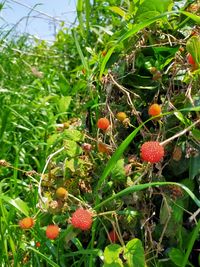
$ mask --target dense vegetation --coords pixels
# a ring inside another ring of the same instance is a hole
[[[146,0],[123,1],[117,0],[101,1],[77,0],[77,23],[70,30],[63,25],[59,31],[53,44],[50,45],[44,41],[30,41],[27,35],[12,39],[7,32],[1,35],[0,70],[1,81],[0,92],[0,258],[1,266],[85,266],[89,267],[98,266],[110,267],[131,266],[135,267],[156,266],[162,267],[179,266],[200,266],[199,248],[200,208],[199,190],[200,176],[200,106],[199,80],[200,70],[199,5],[196,1]],[[151,147],[143,147],[150,141],[155,141]]]

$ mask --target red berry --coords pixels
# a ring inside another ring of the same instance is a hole
[[[76,228],[78,228],[82,230],[89,230],[91,228],[92,222],[92,215],[90,211],[89,210],[85,210],[85,209],[80,208],[76,210],[72,215],[71,221],[72,225]]]
[[[34,224],[34,220],[31,218],[29,217],[27,217],[19,221],[19,225],[21,229],[28,229],[32,228]]]
[[[195,65],[196,64],[194,59],[193,58],[191,54],[188,54],[187,57],[188,63],[191,65]]]
[[[57,236],[59,235],[59,227],[56,225],[48,225],[46,229],[46,237],[50,239],[54,239],[58,237]]]
[[[161,106],[157,104],[153,104],[149,107],[148,112],[148,114],[151,116],[156,116],[160,114],[161,112]]]
[[[36,247],[40,247],[41,245],[41,244],[38,240],[35,244]]]
[[[108,119],[106,118],[100,118],[97,123],[97,126],[98,128],[103,130],[107,130],[108,126],[109,128],[110,123]]]
[[[155,141],[148,141],[150,142],[145,142],[141,147],[141,157],[143,161],[146,161],[151,163],[155,163],[160,162],[164,155],[164,150],[163,146],[161,146],[159,142]]]
[[[113,230],[109,232],[108,235],[109,240],[113,243],[116,243],[114,242],[118,241],[118,237],[115,231]]]

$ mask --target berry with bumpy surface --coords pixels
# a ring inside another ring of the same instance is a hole
[[[100,118],[97,123],[97,126],[98,128],[103,130],[107,130],[108,126],[109,128],[110,123],[108,119],[106,118]]]
[[[82,209],[84,208],[80,208],[76,210],[72,215],[71,221],[72,225],[76,228],[78,228],[82,230],[89,230],[91,228],[92,222],[92,215],[90,211],[88,210]]]
[[[21,229],[29,229],[33,227],[34,225],[34,221],[31,217],[27,217],[19,221],[19,225]]]
[[[57,237],[59,234],[59,227],[56,225],[48,225],[46,229],[46,237],[53,240],[53,239],[57,238]]]
[[[151,163],[155,163],[160,162],[164,155],[164,149],[162,145],[160,145],[160,143],[156,141],[148,141],[150,142],[145,142],[141,147],[141,157],[143,161],[146,161]]]
[[[157,104],[153,104],[149,107],[148,112],[148,114],[151,116],[155,116],[160,115],[161,111],[161,106]]]
[[[56,197],[59,199],[65,199],[67,197],[68,193],[66,189],[62,187],[59,187],[56,191]]]
[[[123,122],[127,117],[126,113],[122,112],[118,112],[116,116],[119,121]]]

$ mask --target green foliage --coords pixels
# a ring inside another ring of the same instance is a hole
[[[6,35],[1,34],[0,99],[1,110],[0,117],[0,244],[1,249],[0,262],[1,266],[85,266],[89,267],[98,266],[160,266],[198,266],[196,245],[199,241],[199,233],[200,223],[195,221],[200,203],[198,196],[200,140],[199,127],[200,96],[199,91],[199,67],[200,61],[199,30],[196,26],[199,22],[198,4],[185,1],[164,1],[78,0],[77,5],[77,23],[69,29],[63,25],[52,44],[37,40],[30,42],[27,36],[5,40]],[[152,165],[140,160],[140,148],[143,143],[150,140],[157,140],[164,146],[165,152],[164,158],[158,163]],[[70,221],[73,212],[80,206],[89,209],[93,216],[92,230],[84,231],[73,228]],[[54,240],[48,240],[45,234],[46,226],[50,224],[57,224],[60,229],[59,237]],[[148,108],[153,102],[161,105],[162,113],[159,117],[149,117]],[[34,227],[26,230],[20,228],[18,221],[29,216],[34,219]],[[106,131],[98,130],[96,124],[99,117],[107,117],[110,121],[110,127]],[[56,191],[59,187],[63,187],[68,191],[64,199],[57,199]],[[198,66],[193,67],[186,61],[189,52],[195,60]],[[121,111],[128,115],[123,122],[116,119],[116,114]],[[99,153],[98,144],[105,145],[105,151]],[[115,233],[113,240],[108,238],[111,231]]]

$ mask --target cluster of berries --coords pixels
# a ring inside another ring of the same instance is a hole
[[[93,220],[92,218],[92,214],[89,210],[81,208],[78,208],[72,215],[71,220],[71,224],[72,224],[74,228],[76,228],[80,229],[84,231],[88,230],[91,228]],[[57,238],[59,234],[60,230],[58,226],[59,225],[51,224],[53,225],[48,225],[46,229],[46,237],[53,240]],[[34,219],[30,217],[27,217],[19,221],[19,224],[20,228],[25,230],[30,229],[34,226]]]

